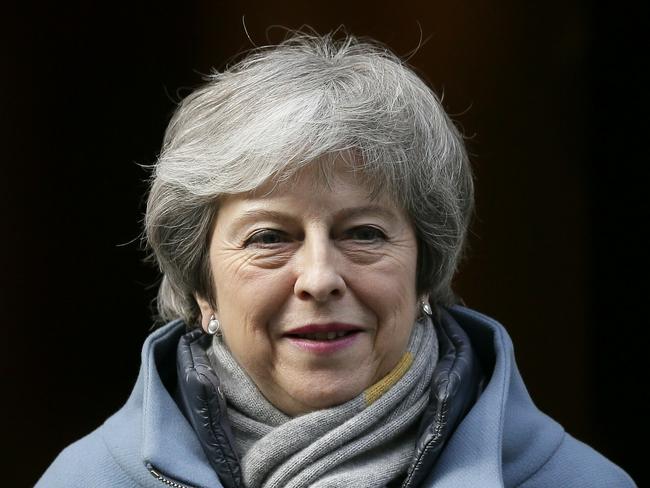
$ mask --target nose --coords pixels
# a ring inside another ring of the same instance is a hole
[[[294,287],[294,292],[297,297],[303,300],[314,300],[318,302],[325,302],[331,299],[341,297],[345,293],[346,287],[345,281],[339,270],[339,261],[336,250],[326,235],[306,237],[299,253],[297,265],[297,275]]]

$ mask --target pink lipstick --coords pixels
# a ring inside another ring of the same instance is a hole
[[[311,324],[288,331],[284,336],[294,345],[300,348],[316,354],[331,354],[351,345],[356,341],[363,329],[355,325],[343,323],[329,323],[327,324]]]

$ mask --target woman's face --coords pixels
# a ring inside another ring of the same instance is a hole
[[[416,279],[417,246],[413,228],[405,212],[387,197],[371,199],[362,180],[344,165],[339,165],[327,185],[311,166],[276,187],[262,188],[255,192],[225,197],[221,202],[210,244],[210,262],[216,293],[216,311],[200,299],[204,326],[213,312],[220,321],[224,340],[236,360],[247,372],[267,399],[286,414],[293,416],[343,403],[358,395],[389,373],[404,353],[417,312]]]

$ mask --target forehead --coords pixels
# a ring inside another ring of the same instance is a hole
[[[407,216],[386,191],[378,190],[366,173],[344,161],[339,160],[324,164],[312,163],[289,175],[269,181],[253,191],[222,197],[219,204],[221,217],[235,217],[239,214],[272,209],[295,214],[312,214],[321,216],[356,215],[363,213],[372,213],[400,220]]]
[[[317,192],[330,192],[336,190],[341,191],[354,192],[372,199],[374,193],[372,190],[374,186],[369,175],[361,170],[357,165],[338,158],[332,161],[328,160],[317,160],[293,172],[275,177],[251,193],[257,196],[268,194],[273,195],[283,194],[298,189]]]
[[[362,169],[359,165],[341,158],[338,157],[316,160],[292,172],[287,172],[276,176],[251,191],[227,197],[248,200],[279,200],[289,196],[293,197],[300,196],[314,199],[330,196],[337,198],[346,197],[361,201],[392,205],[393,201],[385,185],[380,185],[376,178]]]

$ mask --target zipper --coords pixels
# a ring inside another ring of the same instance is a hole
[[[147,468],[151,475],[155,478],[162,483],[166,484],[168,486],[175,488],[197,488],[180,482],[179,482],[168,477],[163,474],[152,465],[147,463]]]
[[[400,488],[408,488],[412,487],[412,483],[415,472],[419,469],[424,459],[434,444],[438,442],[440,438],[440,433],[446,424],[447,416],[447,406],[446,401],[442,403],[439,422],[436,422],[437,424],[433,434],[416,460],[412,463],[411,468],[407,473],[407,476]]]

